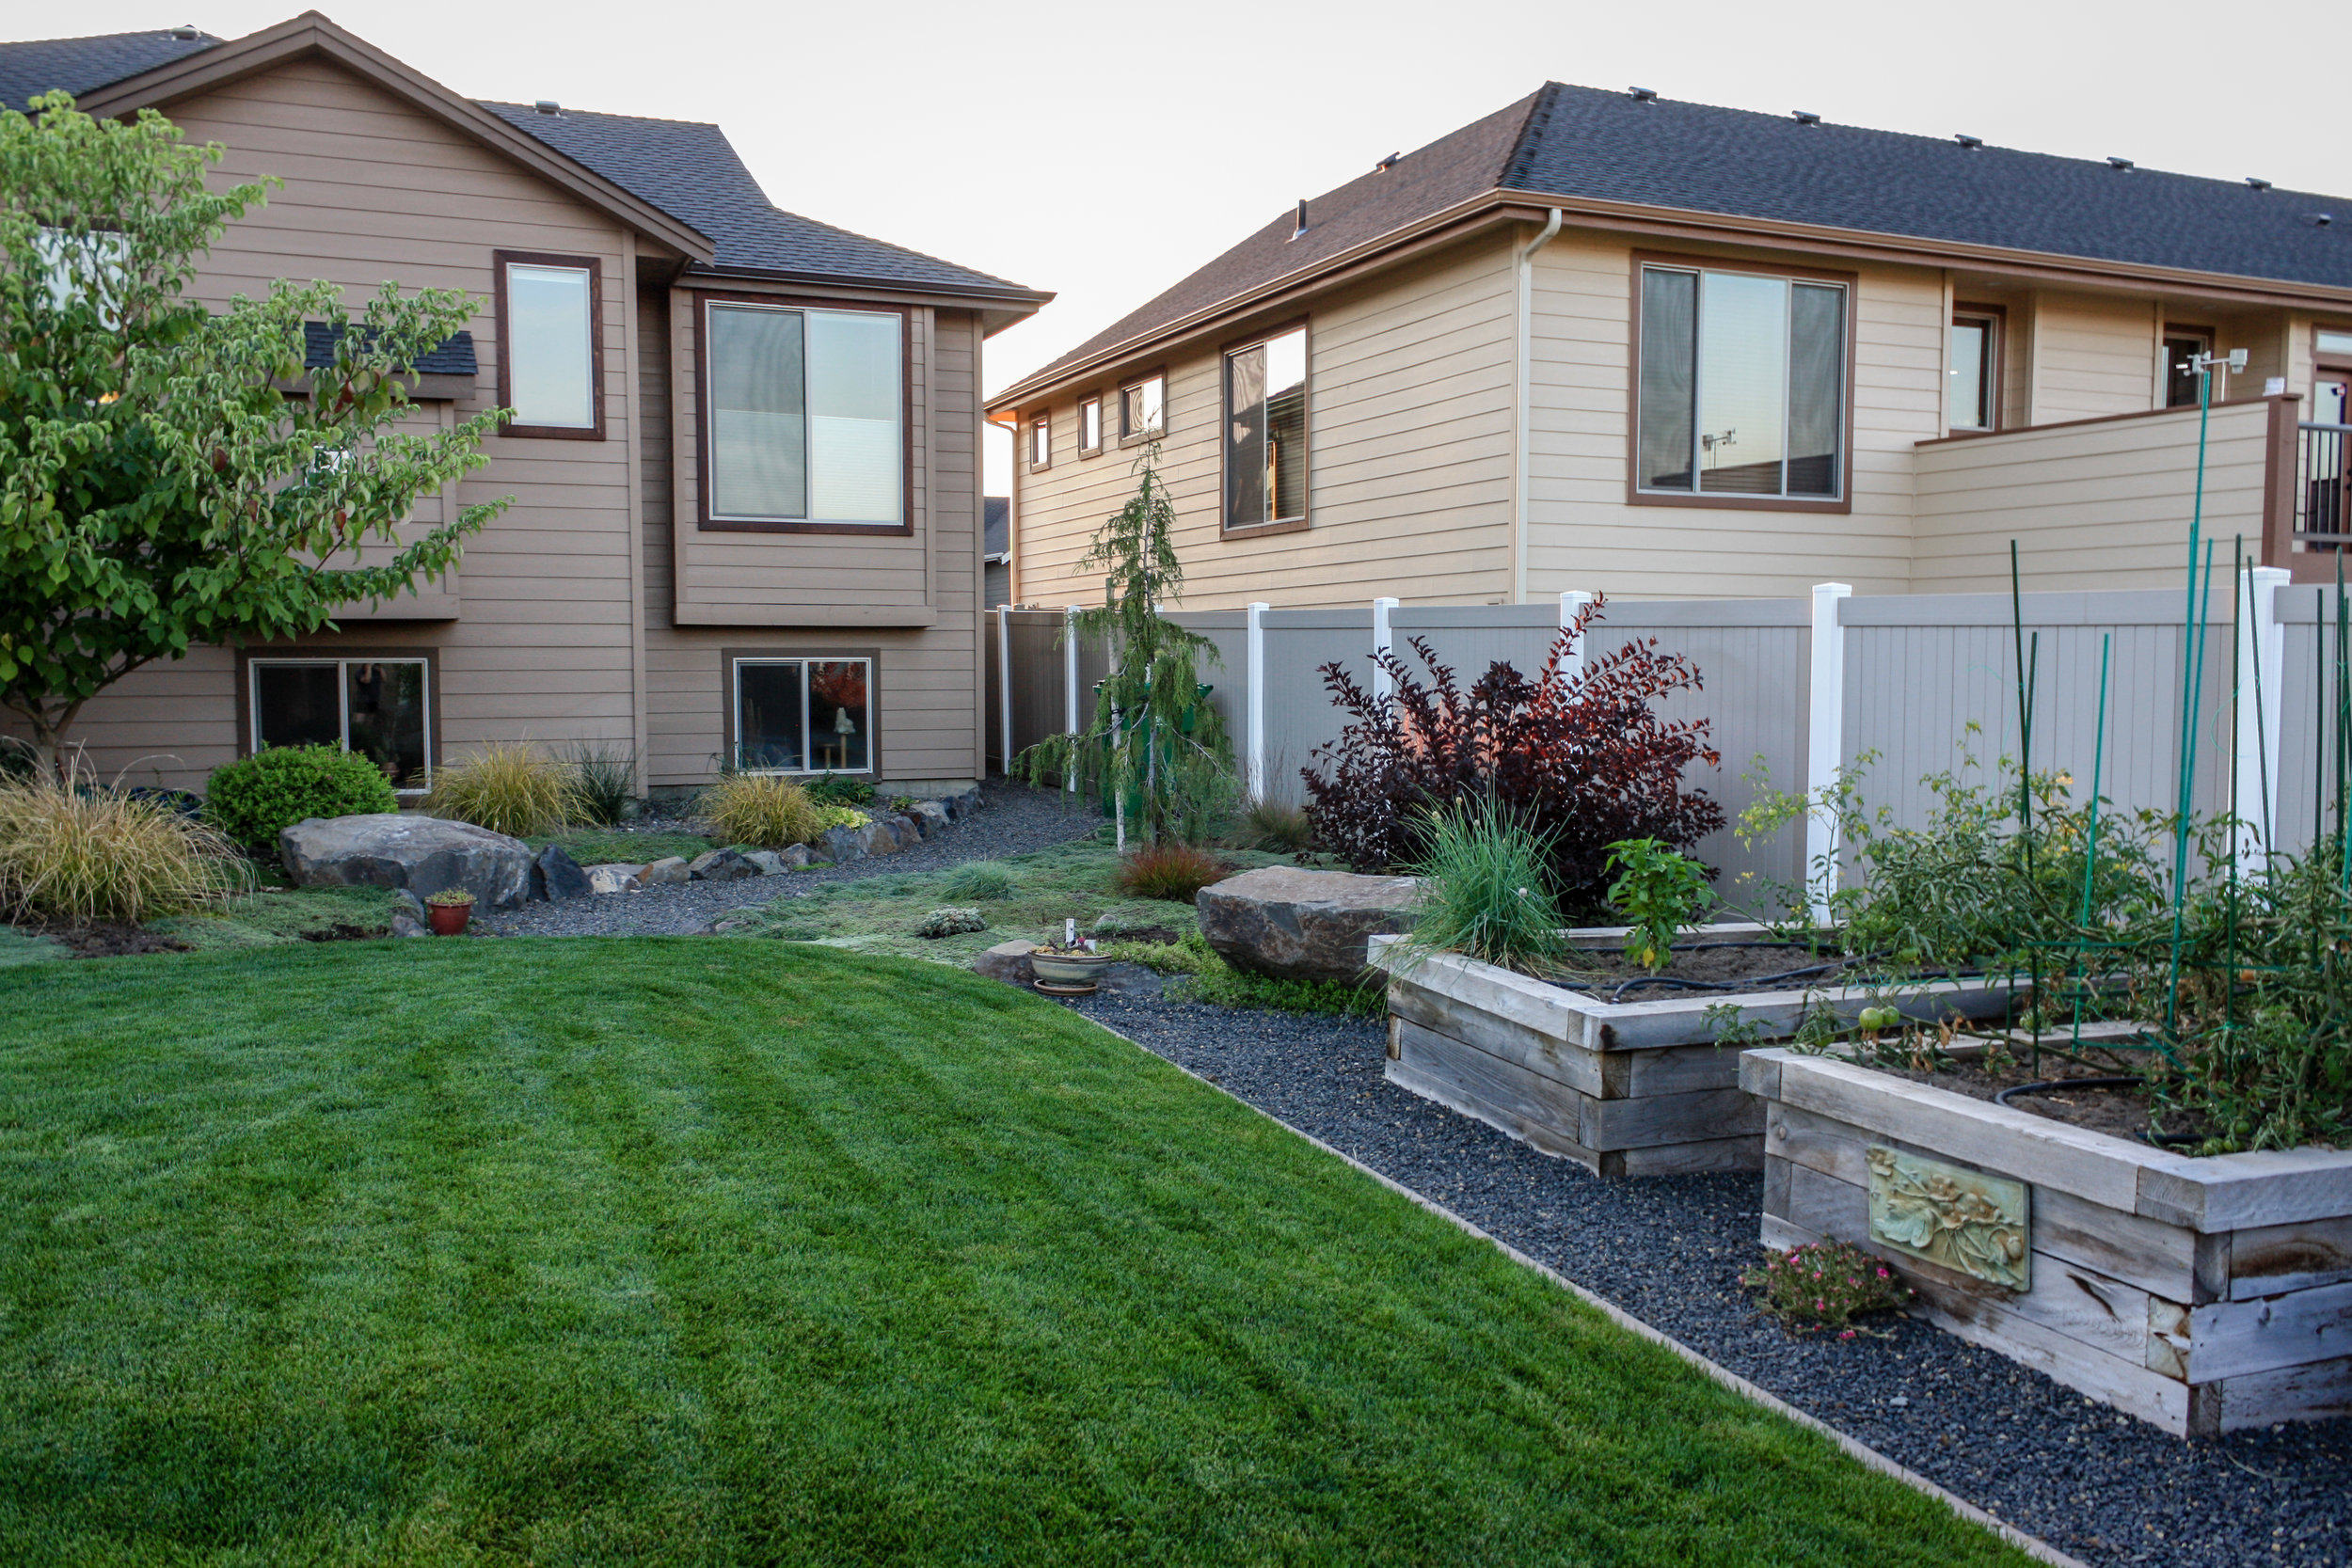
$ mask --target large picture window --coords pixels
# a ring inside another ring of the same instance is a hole
[[[1225,528],[1231,530],[1305,519],[1307,500],[1307,333],[1303,325],[1225,354]]]
[[[419,792],[430,786],[429,668],[422,658],[253,658],[249,664],[250,746],[257,751],[268,746],[328,745],[365,754],[377,764],[397,791]]]
[[[497,255],[499,333],[499,402],[516,412],[504,430],[507,435],[594,439],[603,436],[601,401],[597,394],[599,356],[596,327],[599,308],[599,265],[594,258],[569,258],[501,252]]]
[[[870,658],[822,659],[746,657],[732,659],[735,747],[734,767],[745,772],[871,772],[875,767]]]
[[[1644,493],[1832,500],[1843,498],[1847,285],[1782,276],[1644,263],[1640,269],[1641,341],[1636,489]]]
[[[902,319],[898,312],[835,310],[714,301],[706,303],[707,504],[710,522],[846,527],[904,527],[905,449],[902,418]]]

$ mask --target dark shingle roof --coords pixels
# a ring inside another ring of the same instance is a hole
[[[996,277],[773,208],[718,126],[565,109],[553,115],[530,105],[481,101],[484,109],[707,235],[717,245],[712,269],[804,276],[980,293],[1028,294],[1028,290]]]
[[[1504,190],[1840,229],[2124,264],[2186,270],[2332,288],[2352,288],[2352,200],[2021,151],[1695,104],[1551,83],[1523,101],[1309,202],[1309,230],[1294,241],[1295,214],[1283,215],[1023,383],[1041,384],[1064,368],[1145,336],[1488,191]]]
[[[31,98],[49,91],[65,90],[80,97],[97,88],[151,70],[183,56],[214,46],[222,40],[200,32],[183,40],[168,29],[143,32],[0,44],[0,106],[22,111]]]
[[[413,368],[419,373],[457,375],[470,378],[478,373],[478,362],[471,332],[460,330],[418,358]],[[324,322],[304,322],[306,369],[318,369],[333,363],[340,332],[333,326]]]
[[[1009,552],[1009,501],[1008,497],[990,496],[983,498],[983,554],[992,559]]]

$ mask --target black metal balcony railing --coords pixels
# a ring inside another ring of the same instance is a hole
[[[2352,425],[2305,422],[2299,425],[2296,471],[2294,532],[2297,541],[2311,547],[2340,548],[2352,543]]]

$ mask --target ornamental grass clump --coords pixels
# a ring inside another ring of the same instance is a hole
[[[434,815],[467,822],[518,839],[548,833],[575,819],[579,813],[575,778],[563,763],[524,744],[498,742],[485,745],[465,760],[437,769],[425,809]]]
[[[714,836],[723,842],[773,849],[816,841],[829,827],[864,825],[869,818],[847,806],[818,803],[799,781],[783,775],[737,773],[725,776],[703,793],[695,808]]]
[[[1409,945],[1418,952],[1450,951],[1533,975],[1554,972],[1568,951],[1565,918],[1549,882],[1554,849],[1549,837],[1502,806],[1487,802],[1457,805],[1426,813],[1422,822],[1423,853],[1409,868],[1422,882]]]
[[[1002,900],[1012,895],[1017,886],[1013,871],[1001,863],[984,861],[965,863],[950,872],[941,884],[941,891],[948,897],[963,903]]]
[[[1902,1308],[1914,1295],[1883,1262],[1844,1241],[1804,1244],[1742,1272],[1741,1284],[1759,1292],[1761,1308],[1797,1332],[1832,1330],[1843,1340],[1870,1330],[1853,1327],[1855,1318]]]
[[[0,782],[0,909],[9,919],[67,923],[104,922],[135,924],[215,904],[250,886],[249,866],[226,834],[203,821],[188,818],[166,800],[139,798],[85,780],[74,766],[64,780],[46,772]]]
[[[1112,879],[1115,889],[1127,897],[1191,903],[1201,889],[1230,876],[1232,867],[1208,852],[1187,845],[1166,841],[1142,847],[1122,857]]]
[[[636,761],[632,751],[608,741],[576,743],[564,757],[572,773],[572,797],[576,821],[591,825],[609,826],[619,823],[629,816],[637,799]]]

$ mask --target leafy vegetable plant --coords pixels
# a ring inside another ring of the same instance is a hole
[[[1617,874],[1607,894],[1610,904],[1627,917],[1630,927],[1624,947],[1629,958],[1655,974],[1667,964],[1675,939],[1685,928],[1694,925],[1714,901],[1708,867],[1653,837],[1622,840],[1608,847],[1607,867]]]

